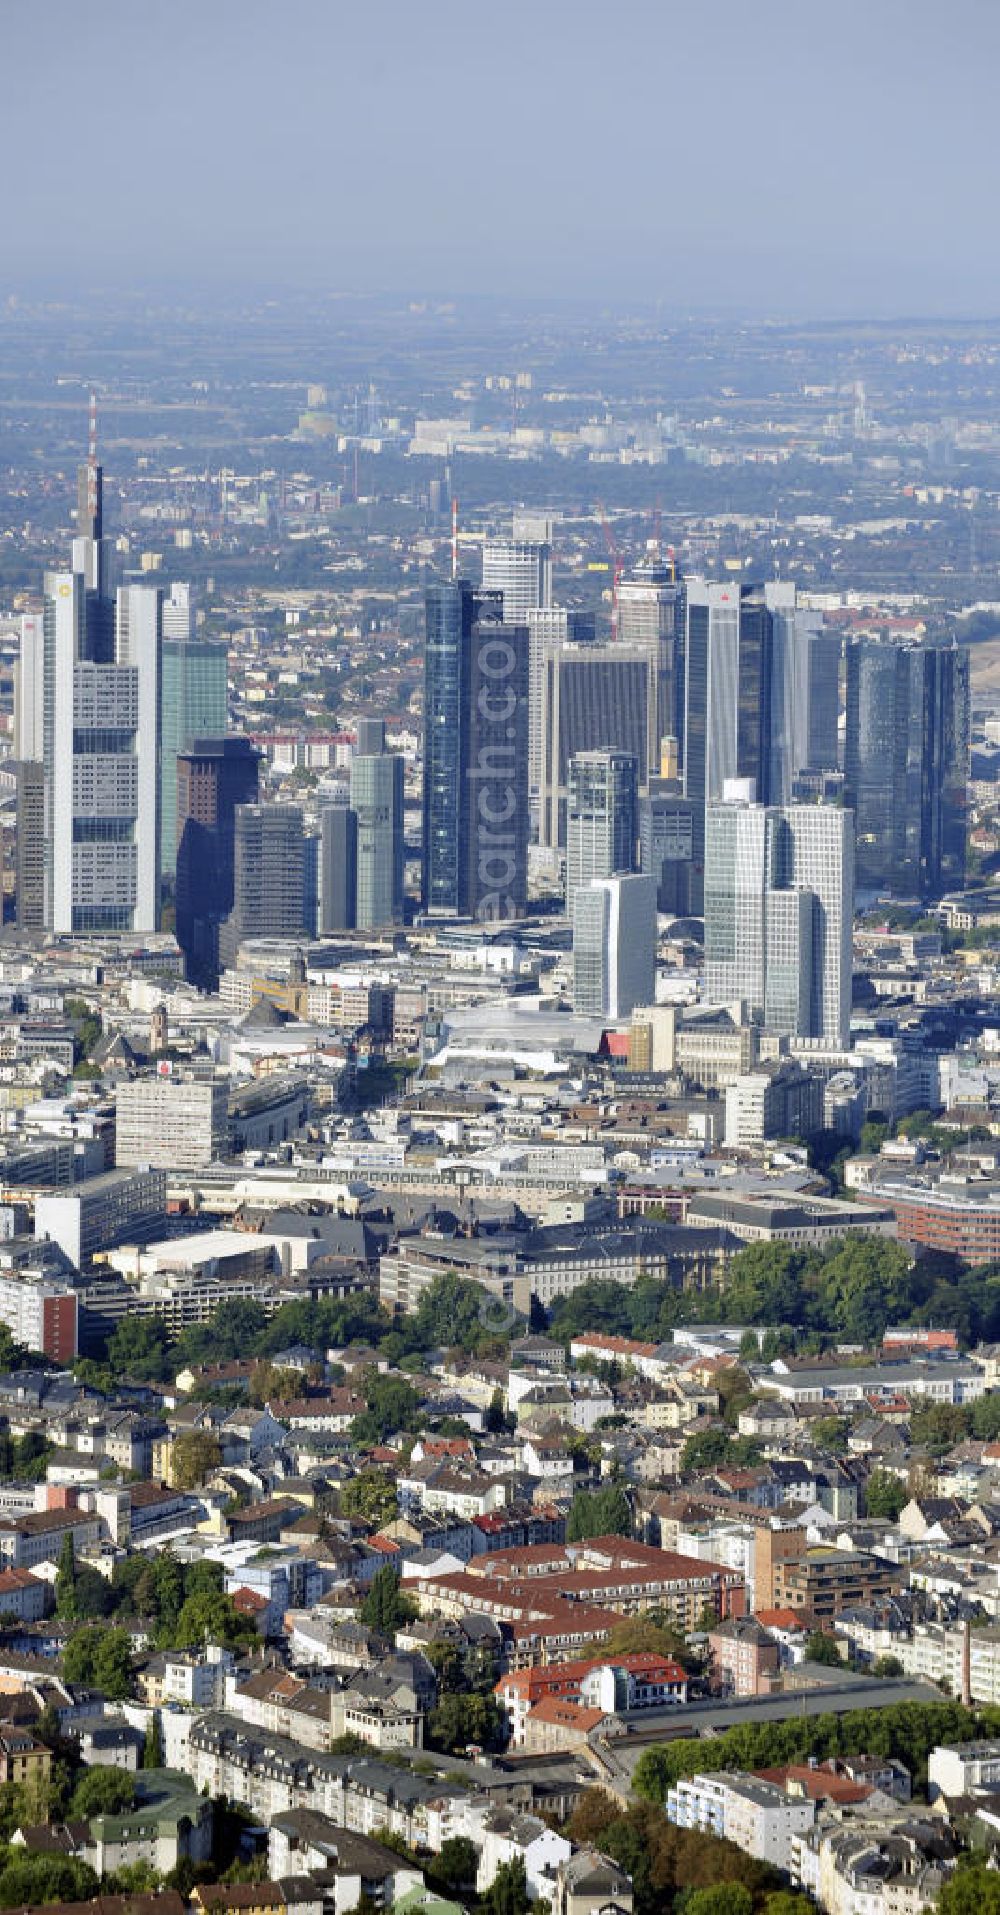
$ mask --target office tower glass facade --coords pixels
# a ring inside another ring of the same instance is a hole
[[[650,795],[639,802],[640,870],[652,877],[657,887],[657,910],[666,915],[685,916],[691,911],[692,806],[675,781],[651,781]]]
[[[542,687],[543,661],[547,651],[558,651],[568,643],[581,644],[593,643],[596,638],[596,620],[594,614],[571,611],[564,607],[531,608],[525,615],[529,636],[528,742],[530,792],[537,797],[541,783],[542,749]]]
[[[425,708],[423,821],[423,904],[428,914],[492,919],[522,915],[526,903],[529,823],[528,736],[529,635],[528,626],[503,623],[501,593],[473,590],[465,580],[432,585],[426,599]]]
[[[356,815],[356,925],[359,930],[379,930],[403,923],[404,837],[403,810],[403,759],[394,753],[352,758],[350,777],[350,808]]]
[[[357,881],[357,813],[347,805],[327,805],[320,813],[319,882],[319,930],[322,935],[353,929],[356,921]]]
[[[233,965],[241,942],[253,938],[294,938],[305,934],[305,868],[303,816],[299,807],[281,804],[240,804],[234,810],[233,908],[219,932],[219,955],[222,966]]]
[[[490,539],[484,543],[482,581],[483,591],[501,593],[503,620],[511,625],[525,623],[529,610],[552,606],[552,561],[551,546],[547,541],[509,540]]]
[[[94,632],[87,626],[91,596],[81,573],[63,572],[46,575],[41,649],[30,640],[32,716],[22,712],[18,727],[41,753],[44,790],[44,928],[62,933],[155,931],[159,920],[159,840],[160,594],[154,587],[129,587],[118,594],[112,662],[90,656]],[[29,807],[24,819],[26,840],[38,827],[38,809]]]
[[[256,804],[260,757],[246,737],[230,736],[195,740],[190,749],[179,754],[177,764],[179,838],[176,873],[176,935],[184,956],[187,976],[205,988],[215,989],[219,973],[219,927],[233,909],[235,878],[235,820],[237,807]]]
[[[693,808],[692,909],[700,912],[704,880],[706,807],[720,801],[727,779],[752,779],[759,803],[791,803],[797,774],[805,768],[836,768],[840,642],[823,632],[818,616],[798,609],[794,585],[781,581],[740,587],[689,580],[685,587],[685,652],[683,672],[683,782]]]
[[[638,839],[638,763],[632,754],[611,752],[578,753],[570,762],[567,819],[566,879],[565,894],[567,915],[572,919],[573,899],[577,888],[596,879],[636,870]]]
[[[854,882],[853,815],[839,807],[823,805],[768,807],[753,802],[750,783],[732,782],[723,803],[708,807],[705,888],[705,990],[708,1003],[727,1004],[743,1000],[751,1016],[773,1030],[845,1045],[850,1035]]]
[[[862,895],[932,900],[964,885],[970,740],[970,689],[968,652],[950,646],[897,644],[873,640],[854,640],[846,648],[845,794],[857,820],[857,884]]]
[[[569,766],[572,758],[582,752],[607,749],[627,753],[637,760],[640,791],[646,792],[652,764],[651,745],[656,732],[655,681],[647,648],[618,644],[568,645],[559,652],[546,652],[542,661],[541,770],[539,817],[539,842],[550,847],[565,846]]]
[[[574,1010],[579,1014],[617,1021],[629,1017],[635,1008],[655,1002],[656,918],[656,897],[654,880],[638,874],[598,880],[578,888],[573,899],[573,944]]]
[[[161,753],[161,864],[163,876],[169,880],[175,874],[178,837],[177,795],[177,762],[179,754],[190,747],[195,738],[222,737],[226,731],[228,710],[227,673],[227,651],[224,644],[165,636],[163,647]],[[169,601],[164,604],[164,633],[171,625]]]
[[[422,870],[423,909],[434,915],[461,915],[467,823],[462,804],[464,754],[461,721],[464,677],[476,608],[476,596],[466,580],[434,583],[426,593]],[[495,616],[501,617],[502,605],[499,596],[494,601]]]

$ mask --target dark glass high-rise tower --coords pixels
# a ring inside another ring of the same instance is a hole
[[[258,797],[259,754],[244,736],[197,739],[190,749],[177,757],[177,810],[178,832],[176,901],[176,936],[184,954],[187,977],[212,990],[219,980],[219,927],[233,909],[235,874],[235,819],[237,807],[254,803]]]
[[[219,960],[222,967],[234,965],[240,944],[250,938],[291,938],[303,936],[308,928],[305,922],[305,859],[302,809],[279,803],[246,803],[235,807],[233,835],[233,906],[219,933]]]
[[[429,587],[426,604],[425,699],[423,819],[423,904],[429,914],[491,919],[522,915],[526,905],[529,810],[528,743],[529,635],[527,625],[504,624],[501,593],[474,590],[466,580],[452,580]]]
[[[856,814],[856,877],[858,892],[930,900],[964,884],[965,873],[970,724],[969,654],[952,646],[899,644],[861,638],[847,645],[845,768],[845,798]]]
[[[422,889],[424,910],[435,915],[461,914],[464,824],[460,811],[462,783],[461,715],[464,666],[479,598],[466,580],[454,580],[431,585],[426,592],[426,605],[422,849]],[[497,593],[490,598],[498,620],[502,614],[502,597]]]

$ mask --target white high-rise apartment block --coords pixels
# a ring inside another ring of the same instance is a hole
[[[147,1166],[169,1169],[200,1169],[226,1156],[228,1145],[228,1084],[224,1078],[180,1076],[171,1074],[122,1083],[116,1091],[116,1164],[118,1168]]]
[[[725,1004],[744,999],[752,1017],[771,1030],[846,1045],[850,1026],[854,881],[854,820],[851,812],[828,805],[765,806],[756,804],[751,780],[729,780],[722,803],[708,807],[706,833],[705,910],[705,990],[708,1003]]]
[[[655,1002],[656,933],[656,887],[654,879],[637,874],[598,880],[580,887],[574,895],[573,915],[574,1008],[577,1013],[616,1021],[630,1017],[635,1008]]]
[[[552,602],[552,563],[551,546],[547,541],[511,540],[486,540],[483,550],[483,589],[503,592],[503,621],[508,624],[525,624],[529,610],[550,607]]]
[[[667,1794],[666,1819],[677,1827],[701,1830],[729,1840],[750,1855],[786,1872],[791,1869],[794,1838],[809,1831],[816,1819],[816,1804],[812,1799],[790,1798],[781,1787],[748,1774],[732,1772],[696,1776],[678,1782]]]

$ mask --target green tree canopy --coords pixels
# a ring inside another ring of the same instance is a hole
[[[63,1656],[63,1672],[68,1682],[96,1688],[111,1700],[125,1700],[132,1692],[132,1662],[131,1643],[126,1630],[91,1623],[79,1628],[67,1641]]]
[[[478,1694],[443,1693],[427,1721],[428,1746],[449,1753],[464,1753],[471,1744],[487,1750],[499,1747],[503,1737],[504,1717],[494,1696]]]
[[[938,1903],[939,1915],[1000,1915],[1000,1873],[983,1863],[959,1869],[947,1877],[942,1887]]]
[[[77,1614],[76,1601],[76,1566],[73,1533],[67,1530],[61,1549],[55,1582],[56,1610],[61,1619],[74,1620]]]
[[[353,1419],[351,1430],[353,1440],[362,1448],[383,1444],[392,1435],[418,1428],[421,1420],[420,1399],[414,1388],[401,1377],[390,1374],[382,1375],[372,1369],[365,1372],[363,1386],[367,1408]]]
[[[884,1469],[874,1469],[868,1478],[865,1490],[865,1508],[868,1516],[877,1519],[882,1519],[895,1523],[909,1499],[909,1493],[898,1477]]]
[[[367,1594],[361,1606],[360,1613],[362,1620],[379,1633],[392,1640],[404,1622],[412,1619],[416,1612],[412,1599],[401,1591],[399,1577],[391,1564],[385,1564],[376,1570]]]
[[[701,1472],[724,1466],[740,1468],[753,1466],[761,1461],[763,1453],[759,1445],[750,1438],[733,1436],[726,1430],[717,1426],[693,1434],[688,1438],[681,1453],[680,1466],[682,1474]]]
[[[429,1886],[440,1896],[466,1898],[474,1892],[478,1869],[479,1853],[475,1843],[469,1837],[452,1837],[445,1841],[436,1855],[429,1859],[425,1872]]]
[[[342,1515],[376,1523],[380,1525],[393,1520],[397,1513],[398,1505],[395,1487],[391,1477],[383,1470],[363,1470],[347,1481],[340,1493],[340,1506]]]
[[[190,1430],[181,1432],[174,1440],[171,1451],[170,1472],[175,1487],[189,1492],[200,1487],[208,1476],[220,1466],[222,1456],[219,1440],[208,1430]]]
[[[805,1648],[806,1660],[833,1667],[842,1664],[843,1658],[838,1644],[833,1636],[819,1629],[814,1629],[807,1637]]]
[[[0,1871],[0,1908],[31,1908],[57,1903],[78,1903],[95,1897],[100,1885],[98,1877],[88,1865],[69,1857],[9,1851],[18,1858],[7,1860]]]
[[[460,1276],[454,1270],[437,1275],[420,1297],[411,1328],[407,1326],[410,1348],[458,1347],[475,1354],[509,1329],[509,1318],[503,1307],[478,1284]]]
[[[592,1492],[578,1490],[573,1498],[567,1522],[567,1540],[572,1542],[605,1535],[631,1536],[633,1531],[633,1515],[628,1496],[620,1484],[610,1483]]]
[[[957,1702],[944,1701],[925,1704],[899,1704],[803,1719],[793,1716],[774,1722],[746,1722],[708,1740],[685,1738],[644,1748],[634,1771],[633,1785],[637,1795],[661,1809],[667,1792],[677,1780],[697,1773],[731,1769],[755,1769],[846,1755],[869,1754],[899,1759],[910,1771],[917,1789],[925,1777],[928,1753],[937,1744],[1000,1734],[1000,1708],[967,1709]]]
[[[71,1817],[83,1820],[99,1815],[116,1815],[133,1808],[136,1800],[136,1789],[133,1776],[127,1772],[113,1767],[95,1766],[86,1769],[75,1785],[70,1804]]]
[[[739,1882],[723,1882],[710,1887],[693,1890],[685,1903],[685,1915],[753,1915],[753,1898],[749,1889]]]
[[[163,1741],[159,1715],[154,1711],[151,1716],[144,1740],[143,1753],[143,1768],[148,1769],[158,1769],[163,1767],[164,1761]]]
[[[212,1644],[233,1650],[245,1647],[256,1639],[256,1631],[253,1623],[236,1609],[231,1598],[220,1591],[208,1589],[186,1596],[172,1631],[172,1646],[178,1648],[193,1648]]]
[[[783,1244],[750,1244],[733,1258],[727,1274],[726,1299],[733,1321],[764,1325],[796,1322],[801,1306],[801,1282],[807,1259],[803,1253]]]
[[[166,1380],[170,1367],[167,1358],[168,1336],[165,1321],[159,1316],[148,1317],[125,1315],[107,1340],[108,1361],[114,1374],[134,1382],[153,1382]]]
[[[529,1915],[530,1904],[524,1860],[518,1857],[513,1860],[499,1865],[493,1882],[481,1899],[480,1908],[483,1915]]]

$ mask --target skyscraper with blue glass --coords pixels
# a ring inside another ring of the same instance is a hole
[[[845,796],[857,815],[857,886],[861,894],[930,900],[964,885],[970,745],[970,688],[968,651],[949,645],[914,645],[858,638],[847,646],[846,697]]]
[[[529,808],[528,745],[529,633],[526,625],[503,622],[503,598],[500,592],[474,590],[466,580],[453,580],[430,586],[426,601],[425,696],[423,815],[423,903],[429,915],[494,919],[522,915],[526,905]]]
[[[183,631],[185,604],[176,587],[164,604],[164,638],[162,655],[161,790],[161,866],[163,877],[173,878],[176,868],[177,840],[177,759],[199,737],[222,737],[227,731],[227,651],[224,643],[195,640]]]

